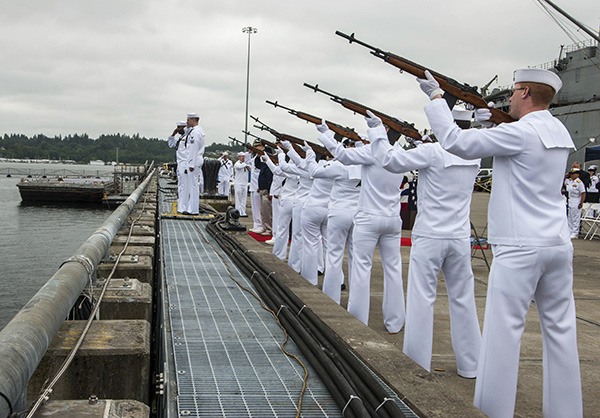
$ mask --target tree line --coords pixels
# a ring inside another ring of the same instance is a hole
[[[158,163],[163,162],[170,162],[175,160],[175,151],[167,146],[167,142],[163,139],[141,137],[138,133],[132,136],[116,133],[118,134],[104,134],[95,139],[90,137],[86,134],[74,134],[50,137],[40,134],[30,137],[20,134],[4,134],[0,139],[0,158],[66,160],[73,160],[79,163],[87,163],[93,160],[116,161],[118,148],[118,162],[135,164],[153,160]],[[225,150],[235,152],[242,150],[241,146],[215,143],[206,147],[206,154],[217,154]]]

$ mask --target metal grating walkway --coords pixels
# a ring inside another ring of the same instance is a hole
[[[268,312],[264,311],[252,296],[238,287],[231,279],[230,274],[239,282],[251,289],[252,285],[227,258],[200,222],[181,220],[161,220],[161,244],[164,255],[164,278],[166,283],[175,372],[177,380],[177,416],[194,416],[213,417],[217,416],[294,417],[303,379],[303,371],[297,363],[283,354],[278,346],[284,335]],[[341,416],[339,409],[306,361],[310,376],[302,407],[303,416]],[[291,340],[287,345],[289,352],[300,353]]]

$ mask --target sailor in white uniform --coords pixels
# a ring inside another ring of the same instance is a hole
[[[425,108],[430,125],[445,150],[466,159],[494,156],[494,181],[488,211],[488,240],[492,245],[494,257],[489,278],[481,349],[478,366],[474,405],[492,417],[513,417],[516,396],[520,341],[531,302],[535,301],[541,324],[543,347],[543,413],[545,417],[582,417],[582,396],[576,330],[575,306],[572,289],[573,273],[573,249],[568,228],[561,188],[569,152],[574,146],[567,129],[547,110],[555,94],[563,86],[560,79],[554,72],[538,69],[525,69],[515,71],[515,84],[510,101],[510,115],[517,121],[483,129],[461,130],[456,126],[436,80],[426,71],[426,79],[419,79],[422,89],[432,100]],[[488,126],[491,113],[488,109],[477,109],[475,118]]]
[[[230,192],[230,188],[231,180],[233,173],[233,164],[229,157],[228,152],[224,152],[218,160],[220,162],[220,166],[218,172],[218,194],[224,196],[229,196]]]
[[[273,248],[273,254],[282,260],[286,260],[287,254],[289,237],[292,218],[292,212],[294,199],[298,189],[300,176],[296,174],[285,173],[281,168],[285,163],[286,154],[279,148],[277,148],[278,165],[275,165],[270,159],[266,162],[273,173],[275,180],[275,176],[283,176],[285,179],[279,193],[279,209],[277,214],[273,219],[274,226],[273,233],[274,237]]]
[[[176,149],[177,175],[178,190],[177,213],[187,212],[189,199],[189,189],[186,183],[189,177],[184,172],[187,168],[188,156],[188,150],[185,141],[183,140],[186,132],[186,127],[187,123],[184,121],[180,121],[170,137],[168,137],[168,147]]]
[[[567,195],[567,214],[568,224],[571,235],[571,239],[577,239],[579,234],[581,218],[581,210],[586,198],[586,189],[584,184],[579,177],[580,177],[580,169],[576,168],[572,168],[569,173],[569,177],[564,182]]]
[[[271,185],[269,191],[269,195],[271,199],[271,205],[272,211],[271,215],[272,223],[272,238],[264,242],[269,245],[274,245],[277,232],[277,225],[280,214],[281,201],[280,196],[283,185],[286,179],[286,176],[282,174],[276,174],[271,167],[274,166],[273,160],[265,155],[260,159],[267,164],[273,175]],[[281,151],[278,147],[277,150]]]
[[[352,239],[354,250],[348,302],[348,311],[365,324],[368,324],[370,300],[370,281],[373,252],[378,245],[384,272],[384,292],[382,305],[384,325],[389,333],[397,333],[403,328],[405,317],[405,309],[400,251],[400,244],[402,224],[400,216],[400,187],[404,174],[395,174],[385,170],[372,154],[370,144],[357,148],[346,148],[340,143],[326,135],[321,135],[319,139],[339,162],[348,165],[361,165],[361,189],[358,202],[358,210],[355,217]],[[379,118],[366,118],[368,127],[368,139],[386,136],[386,129]]]
[[[234,189],[235,207],[239,212],[242,217],[247,216],[246,211],[246,204],[248,192],[248,173],[252,166],[246,162],[246,153],[242,151],[238,153],[238,161],[233,165],[234,177]]]
[[[299,176],[299,184],[292,206],[292,232],[290,248],[288,256],[288,265],[295,271],[300,273],[302,260],[302,241],[301,218],[303,206],[312,186],[313,180],[307,171],[296,166],[291,160],[287,162],[280,162],[280,168],[286,173]],[[282,141],[281,144],[287,154],[292,150],[292,145],[286,141]]]
[[[258,177],[260,173],[260,168],[256,167],[254,163],[256,157],[253,153],[246,156],[246,161],[250,161],[251,167],[250,185],[249,185],[251,209],[253,218],[253,228],[249,230],[256,233],[261,233],[265,231],[262,221],[261,212],[261,197],[258,191]],[[255,140],[252,146],[258,147],[262,147],[260,140]]]
[[[471,266],[470,225],[469,214],[474,182],[481,160],[465,160],[448,153],[437,143],[426,142],[410,150],[391,146],[386,138],[374,138],[371,144],[373,155],[390,172],[405,172],[418,169],[417,202],[418,213],[412,230],[412,244],[410,256],[403,349],[404,353],[429,372],[431,368],[434,306],[439,272],[443,273],[448,294],[451,326],[451,339],[459,375],[468,378],[476,377],[481,338],[475,303],[474,278]],[[453,111],[454,116],[465,120],[463,115]],[[463,110],[467,115],[470,124],[472,112]]]
[[[323,292],[339,304],[341,300],[341,289],[344,282],[343,261],[344,251],[347,247],[348,255],[348,270],[349,282],[351,278],[351,268],[353,260],[353,247],[352,242],[353,220],[358,208],[358,203],[361,187],[361,165],[351,165],[347,166],[334,159],[325,166],[311,165],[309,170],[312,177],[325,177],[334,180],[330,195],[327,216],[327,245],[325,259],[325,270],[323,282]],[[323,134],[333,139],[335,134],[323,123],[316,128]],[[343,143],[347,148],[351,141],[347,139]]]
[[[187,113],[187,125],[188,129],[183,140],[187,143],[188,155],[187,167],[183,172],[187,177],[186,182],[189,192],[189,200],[187,212],[193,215],[199,214],[199,177],[201,174],[201,168],[203,164],[203,157],[205,146],[205,133],[199,124],[199,115],[196,113]]]

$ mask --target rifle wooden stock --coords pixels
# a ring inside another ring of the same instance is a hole
[[[429,70],[432,75],[438,82],[442,90],[460,100],[464,102],[472,105],[476,108],[485,108],[490,110],[492,114],[490,121],[497,124],[503,123],[507,123],[515,121],[509,114],[499,109],[489,108],[487,103],[483,97],[477,92],[476,88],[463,84],[440,73]],[[390,52],[384,51],[355,38],[354,34],[348,35],[337,30],[335,34],[346,39],[351,43],[356,43],[371,50],[371,54],[394,66],[415,76],[422,79],[426,78],[425,73],[426,67]]]
[[[356,113],[367,116],[367,110],[369,110],[381,119],[383,123],[391,129],[401,134],[416,140],[420,140],[422,136],[419,132],[413,125],[381,112],[351,100],[340,97],[319,88],[318,85],[313,86],[304,82],[304,86],[309,88],[316,92],[320,92],[329,96],[331,100]]]
[[[228,137],[232,140],[247,148],[249,150],[259,155],[267,155],[271,160],[274,164],[278,164],[278,159],[274,156],[267,153],[247,143],[244,143],[240,141],[233,137]]]
[[[362,139],[353,129],[345,127],[339,124],[329,121],[325,120],[325,122],[329,128],[334,132],[346,138],[356,141],[360,141],[366,143],[370,142]],[[320,125],[323,119],[305,112],[295,110],[281,105],[277,102],[272,102],[267,100],[266,103],[273,105],[275,107],[279,107],[286,110],[291,114],[301,119],[316,125]]]

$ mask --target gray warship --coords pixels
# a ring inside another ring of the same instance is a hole
[[[571,153],[569,160],[569,165],[574,161],[586,162],[586,148],[600,146],[600,34],[595,33],[553,3],[547,0],[542,0],[592,38],[585,39],[568,46],[561,46],[559,56],[551,61],[529,67],[552,70],[556,72],[563,82],[563,87],[556,96],[550,110],[567,128],[571,135],[577,150]],[[486,96],[486,100],[495,102],[497,107],[508,110],[508,101],[510,89],[506,87],[493,89],[490,94]],[[587,162],[596,161],[597,156],[588,153]]]

